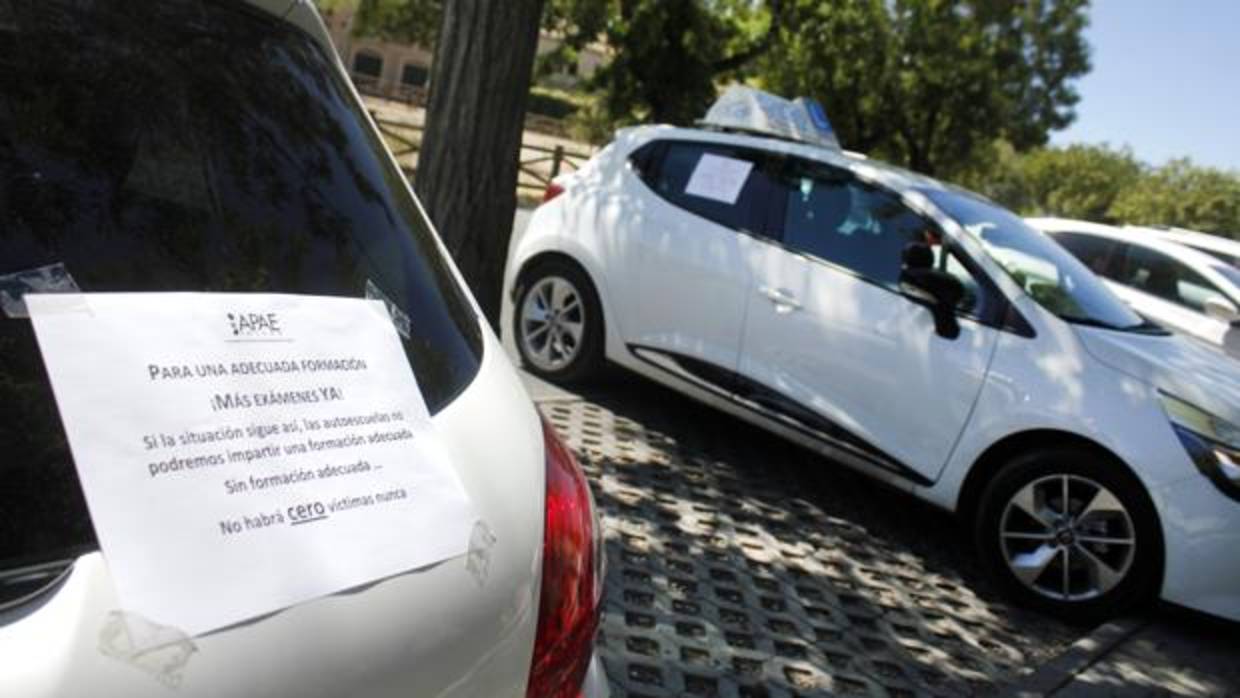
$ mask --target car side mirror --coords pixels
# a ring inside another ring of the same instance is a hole
[[[960,333],[960,328],[956,315],[956,309],[964,295],[965,289],[959,279],[944,271],[933,268],[934,255],[929,246],[922,243],[909,243],[903,251],[903,266],[900,277],[900,287],[906,296],[929,307],[933,313],[937,334],[946,339],[956,339]]]
[[[1206,315],[1214,319],[1230,324],[1234,324],[1240,321],[1240,310],[1228,299],[1220,295],[1215,294],[1206,298],[1203,305],[1204,309]]]

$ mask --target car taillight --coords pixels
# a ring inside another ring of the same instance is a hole
[[[564,187],[554,182],[552,182],[547,185],[542,199],[542,203],[548,203],[565,192]]]
[[[580,695],[582,684],[592,659],[594,640],[598,625],[603,578],[601,536],[588,484],[584,474],[572,454],[555,433],[553,427],[544,420],[542,424],[545,448],[546,480],[545,520],[541,591],[536,639],[527,693],[528,698],[575,698]]]

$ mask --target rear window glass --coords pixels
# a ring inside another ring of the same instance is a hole
[[[481,355],[480,326],[413,199],[321,49],[301,32],[241,3],[194,1],[128,2],[77,0],[0,0],[0,292],[28,270],[54,267],[53,280],[71,279],[83,292],[262,292],[361,297],[377,291],[409,317],[405,349],[432,414],[450,402],[476,375]],[[5,307],[0,320],[0,569],[67,556],[96,544],[30,322]]]
[[[648,186],[674,206],[728,228],[763,235],[767,230],[767,218],[774,185],[769,173],[770,156],[758,151],[714,143],[672,142],[653,143],[635,155],[634,162]],[[748,173],[734,200],[723,200],[690,193],[690,182],[706,154],[751,165],[752,169]]]

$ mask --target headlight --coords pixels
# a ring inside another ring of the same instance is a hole
[[[1160,394],[1164,409],[1176,433],[1196,465],[1223,493],[1240,502],[1240,428],[1190,404],[1166,394]]]

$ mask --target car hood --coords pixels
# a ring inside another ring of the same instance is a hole
[[[1146,383],[1162,391],[1206,410],[1234,424],[1240,424],[1240,363],[1194,341],[1177,335],[1147,335],[1081,327],[1076,329],[1088,353],[1101,363]]]

